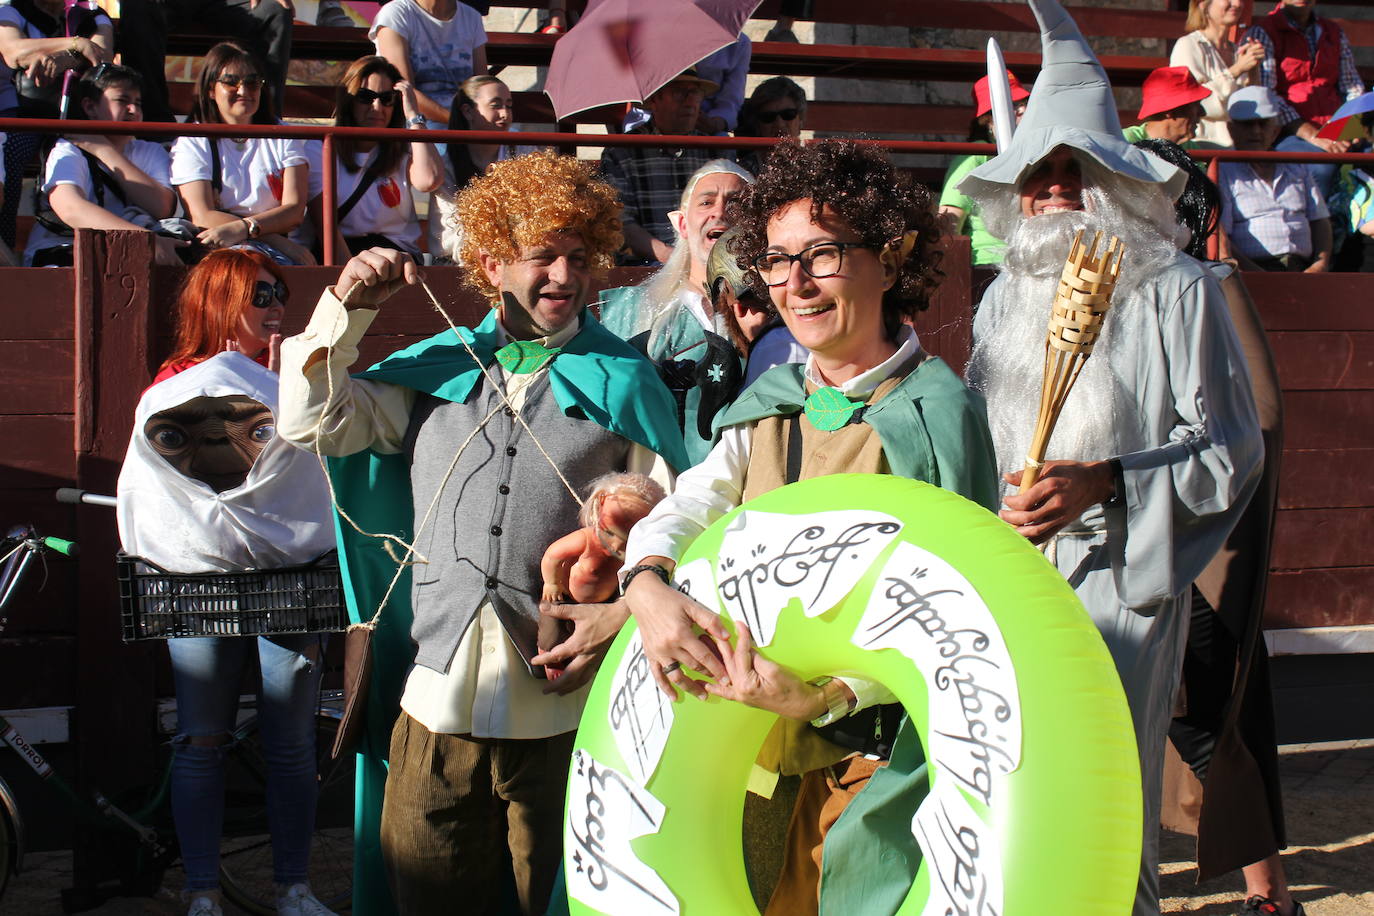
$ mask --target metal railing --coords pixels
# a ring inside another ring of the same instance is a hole
[[[322,261],[326,266],[338,263],[335,243],[337,184],[334,144],[338,138],[349,137],[361,140],[425,141],[446,143],[534,145],[565,148],[588,147],[637,147],[718,149],[725,150],[765,149],[777,144],[777,139],[645,134],[582,134],[578,133],[392,129],[287,124],[271,125],[239,125],[159,122],[125,122],[0,118],[0,131],[16,133],[122,135],[146,137],[204,136],[208,137],[305,139],[322,141],[323,189]],[[1188,151],[1193,158],[1208,162],[1211,175],[1215,179],[1217,161],[1346,162],[1374,165],[1374,153],[1315,153],[1197,149]],[[854,138],[897,153],[948,155],[978,154],[995,156],[996,150],[992,144],[937,141],[873,140]]]

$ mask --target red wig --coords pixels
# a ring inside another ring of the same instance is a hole
[[[161,368],[188,362],[200,362],[224,351],[226,341],[236,338],[239,321],[245,310],[250,308],[259,270],[265,270],[278,281],[285,282],[281,268],[267,256],[255,250],[219,249],[209,253],[188,273],[179,291],[175,307],[176,319],[176,338],[172,354],[164,361]]]

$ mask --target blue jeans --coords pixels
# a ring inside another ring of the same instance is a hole
[[[1336,173],[1340,167],[1340,163],[1301,163],[1308,171],[1321,194],[1324,198],[1331,193]],[[1314,152],[1318,153],[1323,152],[1321,148],[1292,134],[1278,142],[1274,148],[1279,151],[1287,151],[1309,153]]]
[[[259,724],[267,766],[267,815],[272,844],[274,880],[283,886],[306,881],[317,798],[315,715],[321,675],[324,637],[310,633],[268,637],[188,637],[168,639],[177,699],[178,725],[174,746],[171,791],[173,812],[190,892],[217,889],[225,787],[225,748],[234,726],[242,675],[250,653],[256,651],[262,676],[257,701]],[[191,738],[222,737],[227,743],[215,745],[194,744]]]

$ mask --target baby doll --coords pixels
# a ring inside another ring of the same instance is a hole
[[[543,584],[542,601],[550,603],[570,600],[576,603],[602,603],[614,597],[629,530],[666,496],[660,484],[642,474],[613,472],[594,479],[578,520],[585,526],[551,544],[540,561]],[[546,651],[565,639],[561,620],[546,615],[541,617],[538,638],[539,651]],[[547,671],[550,677],[556,677],[556,671]]]

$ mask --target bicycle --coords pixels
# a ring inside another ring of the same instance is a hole
[[[98,887],[65,889],[61,894],[64,912],[78,912],[99,906],[114,896],[150,896],[161,886],[163,874],[179,857],[170,808],[171,753],[153,784],[112,800],[95,788],[86,797],[64,780],[12,723],[0,715],[0,740],[12,747],[44,783],[62,796],[83,822],[124,841],[132,840],[132,862],[118,881]],[[266,768],[255,714],[239,721],[226,748],[226,803],[219,878],[225,898],[250,913],[272,916],[276,911],[266,813]],[[326,823],[318,816],[312,843],[312,890],[325,905],[339,913],[350,909],[352,888],[352,829],[353,755],[329,756],[342,713],[341,691],[323,691],[316,712],[317,756],[321,815],[342,803],[349,814],[341,825]],[[34,562],[45,563],[48,554],[76,557],[79,546],[68,540],[40,535],[31,525],[12,528],[0,543],[0,633],[6,622],[4,613]],[[24,853],[24,821],[14,793],[0,777],[0,899],[11,877],[22,868]],[[113,498],[63,488],[58,497],[61,501],[113,506]]]

